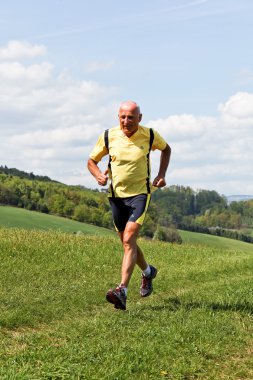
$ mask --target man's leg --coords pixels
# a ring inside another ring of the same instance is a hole
[[[144,255],[140,247],[137,244],[137,260],[136,264],[139,266],[142,271],[146,270],[148,266],[148,264],[145,259]]]
[[[157,270],[154,266],[148,265],[145,259],[142,251],[136,243],[139,231],[141,227],[138,223],[132,222],[128,222],[124,231],[119,234],[124,247],[124,255],[122,263],[122,270],[121,285],[127,288],[132,274],[136,263],[142,270],[142,278],[140,292],[141,296],[145,297],[149,296],[152,292],[153,288],[152,284],[152,280],[156,277]]]
[[[144,258],[142,252],[138,249],[137,242],[137,238],[141,227],[138,223],[132,222],[128,222],[122,235],[122,242],[124,250],[124,254],[122,262],[121,279],[121,284],[124,284],[125,287],[127,287],[129,283],[131,277],[136,263],[139,261],[143,264],[143,260]],[[139,252],[141,252],[141,256]]]
[[[137,260],[138,251],[136,242],[139,231],[141,226],[134,222],[127,222],[125,229],[121,232],[119,232],[119,236],[122,242],[124,250],[124,253],[122,261],[121,278],[121,282],[119,286],[115,289],[111,289],[107,292],[106,297],[107,301],[113,304],[116,309],[121,309],[125,310],[126,308],[127,288]]]
[[[150,295],[152,290],[147,293],[145,287],[146,289],[146,278],[149,282],[156,276],[152,276],[152,267],[147,264],[142,251],[137,244],[137,238],[147,210],[150,199],[150,195],[140,194],[140,195],[126,199],[110,198],[110,203],[112,208],[114,223],[124,248],[124,253],[122,261],[121,276],[121,283],[116,289],[109,289],[106,295],[107,301],[114,304],[115,308],[125,310],[126,308],[127,288],[131,278],[136,263],[141,268],[142,272],[142,277],[141,294],[143,297],[143,290],[145,290],[145,296]]]

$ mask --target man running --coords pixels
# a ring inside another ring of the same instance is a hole
[[[137,244],[137,238],[145,217],[151,197],[150,166],[149,156],[150,150],[161,150],[159,171],[153,182],[153,186],[162,187],[166,186],[165,175],[170,159],[171,151],[170,147],[157,131],[140,125],[142,117],[139,106],[134,101],[126,101],[121,104],[119,110],[119,125],[104,132],[99,138],[91,154],[87,165],[90,172],[96,179],[99,185],[106,186],[109,177],[110,183],[108,192],[109,200],[111,206],[114,224],[123,245],[124,252],[121,270],[121,281],[118,287],[109,290],[106,295],[106,299],[118,309],[126,310],[127,289],[136,263],[142,271],[142,277],[140,291],[141,297],[148,297],[153,291],[152,280],[156,277],[157,269],[146,262],[143,252]],[[103,174],[98,166],[99,161],[109,153],[108,169]]]

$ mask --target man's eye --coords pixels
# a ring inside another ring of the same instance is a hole
[[[121,116],[121,118],[120,116],[121,120],[125,120],[127,118],[129,120],[133,120],[133,116]]]

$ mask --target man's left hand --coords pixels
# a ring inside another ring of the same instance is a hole
[[[154,180],[153,182],[153,186],[158,187],[162,187],[166,186],[166,182],[164,177],[157,176]]]

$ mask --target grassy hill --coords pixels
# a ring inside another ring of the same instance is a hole
[[[106,229],[101,227],[93,226],[89,224],[79,222],[65,218],[41,213],[13,207],[7,206],[0,206],[0,226],[5,227],[13,227],[30,229],[51,230],[58,230],[64,232],[73,232],[71,233],[81,232],[85,234],[106,235],[110,235],[114,233],[113,231]]]
[[[140,244],[150,262],[157,266],[158,274],[154,282],[154,292],[150,297],[142,299],[139,295],[140,271],[136,268],[129,288],[126,312],[117,311],[105,301],[105,293],[109,287],[117,285],[119,278],[122,247],[116,236],[99,236],[77,235],[52,231],[0,228],[0,250],[1,254],[0,277],[0,378],[4,380],[13,379],[27,380],[34,379],[112,380],[147,379],[198,380],[233,380],[253,378],[252,342],[253,330],[253,303],[252,280],[253,254],[245,251],[192,244],[177,245],[140,239]]]
[[[247,243],[240,241],[232,239],[205,234],[192,232],[188,231],[183,231],[181,230],[179,231],[184,243],[188,243],[189,244],[206,246],[210,247],[219,248],[227,250],[237,250],[246,252],[251,253],[253,252],[253,244]]]

